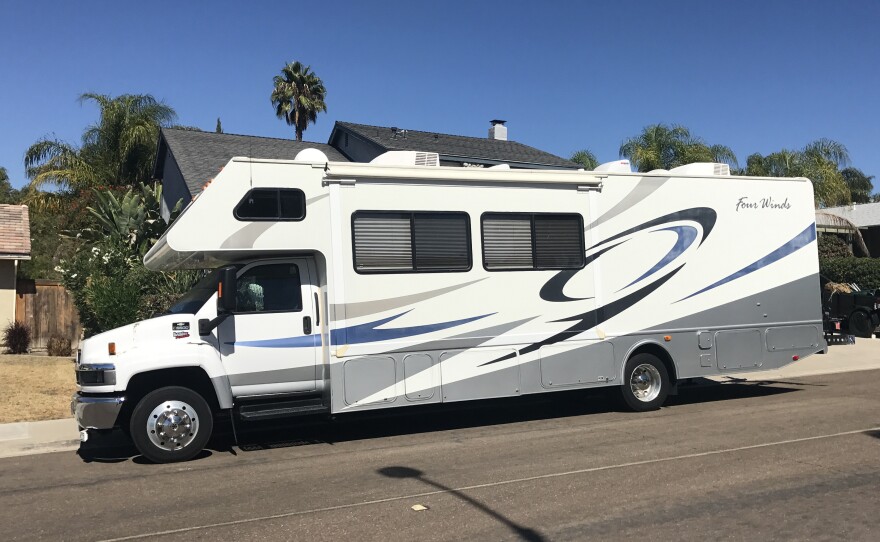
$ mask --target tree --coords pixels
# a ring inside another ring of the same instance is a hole
[[[284,119],[288,125],[294,126],[297,141],[302,141],[302,135],[310,123],[316,123],[318,113],[327,111],[325,102],[326,90],[321,79],[312,72],[309,66],[305,66],[298,61],[289,63],[281,70],[281,74],[274,77],[274,87],[270,98],[278,119]]]
[[[708,145],[701,139],[693,135],[686,127],[678,125],[668,126],[664,124],[653,124],[645,127],[640,135],[625,140],[618,151],[621,157],[628,158],[638,171],[645,172],[657,169],[668,170],[685,164],[697,162],[725,162],[733,167],[738,167],[736,156],[730,148],[723,145]]]
[[[223,131],[220,117],[218,117],[217,120],[216,124],[215,133],[220,133],[220,134],[224,133]]]
[[[750,155],[747,160],[746,174],[754,176],[785,177],[805,177],[811,180],[814,186],[815,202],[818,208],[846,204],[852,202],[852,195],[841,169],[849,164],[849,155],[845,146],[830,139],[820,139],[806,145],[803,149],[796,151],[785,149],[763,156],[758,153]]]
[[[851,167],[847,167],[840,172],[850,191],[853,203],[867,203],[871,202],[871,194],[873,190],[872,180],[875,176],[869,176],[857,168]]]
[[[78,147],[54,138],[45,138],[35,143],[25,152],[25,167],[33,189],[38,189],[48,184],[64,189],[80,189],[101,186],[130,186],[150,180],[160,127],[169,125],[176,117],[174,110],[150,95],[125,94],[115,97],[99,94],[87,93],[80,96],[80,103],[92,102],[98,105],[100,113],[98,121],[87,127],[83,134],[81,143]]]
[[[13,188],[10,182],[6,168],[0,166],[0,204],[15,204],[19,203],[21,196],[21,192]]]
[[[574,152],[570,157],[569,160],[578,164],[582,165],[585,170],[594,170],[599,164],[599,163],[595,155],[590,151],[585,149]]]

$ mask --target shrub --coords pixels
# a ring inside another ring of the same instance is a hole
[[[855,283],[863,290],[871,290],[880,288],[880,259],[848,257],[849,258],[836,258],[820,259],[820,273],[832,282],[843,283]]]
[[[51,356],[71,356],[72,352],[71,339],[55,335],[50,337],[47,343],[47,353]]]
[[[25,324],[19,321],[15,321],[6,326],[3,332],[4,341],[7,348],[7,353],[16,354],[26,354],[30,345],[31,337],[31,332],[29,327]]]
[[[839,258],[853,257],[851,246],[839,236],[831,234],[824,234],[818,237],[818,251],[820,259]]]

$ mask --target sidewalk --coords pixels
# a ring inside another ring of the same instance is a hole
[[[734,378],[759,381],[786,379],[836,373],[880,369],[880,339],[858,339],[854,345],[831,345],[827,355],[814,355],[774,371],[731,374]],[[80,444],[78,426],[73,418],[55,420],[0,424],[0,458],[63,451],[73,451],[78,449]],[[722,383],[729,378],[722,376],[711,378]]]

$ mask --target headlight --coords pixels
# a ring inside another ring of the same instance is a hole
[[[116,383],[116,377],[115,366],[112,364],[82,364],[77,367],[76,372],[76,383],[82,386],[101,385],[110,385]]]

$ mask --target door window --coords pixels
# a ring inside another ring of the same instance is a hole
[[[291,263],[279,263],[255,266],[249,269],[237,278],[236,313],[269,312],[302,312],[302,304],[301,283],[298,267]]]

